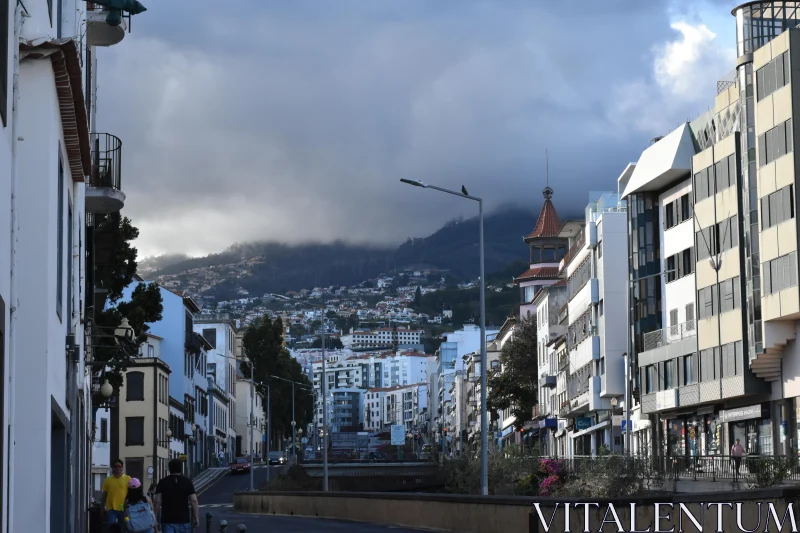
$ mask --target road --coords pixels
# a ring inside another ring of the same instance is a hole
[[[293,517],[241,514],[233,511],[233,492],[249,490],[249,474],[227,474],[199,495],[201,525],[195,532],[202,533],[206,531],[206,512],[212,512],[213,519],[211,532],[219,532],[219,524],[221,520],[227,520],[229,533],[235,533],[238,524],[245,524],[247,533],[290,533],[294,532],[315,533],[389,533],[418,533],[418,531],[393,527],[333,520]],[[257,488],[266,482],[267,466],[254,468],[254,486]],[[285,466],[270,466],[270,476],[277,476]]]

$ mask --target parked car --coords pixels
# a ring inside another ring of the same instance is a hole
[[[251,464],[248,456],[240,456],[231,464],[230,469],[231,473],[247,473],[251,471]]]
[[[286,463],[286,458],[282,452],[270,452],[268,456],[268,465],[282,465]]]

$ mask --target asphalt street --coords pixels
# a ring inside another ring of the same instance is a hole
[[[220,521],[226,520],[228,533],[236,533],[238,524],[245,524],[247,533],[288,533],[295,532],[318,533],[348,532],[363,533],[417,533],[417,531],[395,527],[342,521],[310,518],[242,514],[233,512],[233,492],[249,490],[249,474],[233,474],[228,473],[198,496],[200,507],[200,526],[196,531],[200,533],[206,533],[206,513],[211,512],[213,516],[211,532],[216,533],[220,531]],[[267,466],[254,468],[254,485],[257,490],[267,480]],[[278,475],[284,466],[269,467],[271,476]]]

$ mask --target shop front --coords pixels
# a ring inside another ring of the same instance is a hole
[[[731,448],[738,438],[748,455],[774,455],[773,440],[773,431],[769,401],[749,406],[720,411],[720,419],[722,423],[727,425],[727,431],[728,441],[722,455],[728,455]]]
[[[661,447],[659,451],[662,455],[672,457],[689,457],[715,455],[723,454],[722,441],[722,426],[719,419],[719,414],[713,412],[678,415],[665,415],[661,421]]]

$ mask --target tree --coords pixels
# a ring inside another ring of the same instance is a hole
[[[420,306],[421,298],[422,295],[420,286],[417,286],[415,293],[415,306],[418,307]]]
[[[254,363],[254,376],[259,393],[266,398],[266,383],[271,386],[271,395],[272,430],[278,434],[290,435],[292,416],[292,384],[285,381],[270,378],[275,376],[302,384],[294,386],[294,401],[295,419],[298,428],[304,428],[306,424],[312,421],[313,407],[312,386],[301,366],[282,345],[282,335],[283,327],[281,319],[277,318],[273,321],[265,316],[248,327],[243,338],[243,351],[248,360],[241,361],[240,368],[245,376],[250,377],[250,361]]]
[[[501,369],[487,375],[488,379],[489,392],[487,402],[491,411],[506,409],[510,408],[516,419],[515,424],[517,428],[521,427],[532,417],[532,409],[538,402],[538,366],[536,324],[535,318],[525,317],[516,324],[512,338],[503,347],[499,361]]]
[[[325,344],[326,346],[326,350],[339,350],[344,348],[343,344],[339,338],[326,336],[326,340]],[[314,338],[311,348],[321,348],[322,344],[321,338]]]
[[[95,286],[107,289],[106,299],[94,310],[94,323],[98,328],[92,341],[94,348],[93,355],[96,362],[105,363],[93,366],[93,374],[102,373],[117,392],[122,385],[123,374],[132,358],[139,356],[138,348],[147,338],[148,324],[162,320],[163,307],[160,289],[156,284],[139,283],[132,292],[129,300],[121,301],[125,289],[133,282],[137,267],[137,251],[130,243],[138,237],[139,232],[126,217],[122,217],[119,212],[96,216],[94,232],[97,247],[104,251],[102,260],[96,258],[94,268]],[[132,342],[121,342],[113,338],[114,331],[120,324],[125,317],[137,336]]]

